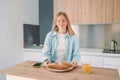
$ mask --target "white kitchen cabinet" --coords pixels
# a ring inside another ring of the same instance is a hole
[[[81,52],[81,61],[89,61],[92,67],[100,67],[107,68],[118,69],[119,77],[120,75],[120,57],[115,54],[113,55],[115,56],[109,56],[112,54],[107,55],[102,53],[91,53]],[[98,55],[97,56],[97,54],[98,54]]]
[[[41,63],[42,60],[41,51],[24,51],[23,53],[23,57],[24,61],[29,60],[36,61],[40,61]]]
[[[103,55],[103,67],[106,68],[118,69],[119,77],[120,75],[120,57],[106,57],[108,56],[104,57]]]
[[[120,78],[120,65],[118,68],[118,73]]]
[[[103,55],[103,66],[109,68],[107,67],[112,68],[116,68],[120,67],[120,58],[118,57],[104,57]]]
[[[27,78],[23,77],[10,75],[6,75],[6,80],[37,80],[35,79]]]
[[[81,55],[81,61],[85,62],[83,61],[89,61],[90,65],[93,67],[102,67],[102,57],[101,56],[89,55]]]

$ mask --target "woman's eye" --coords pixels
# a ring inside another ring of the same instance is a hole
[[[61,22],[67,22],[64,20],[60,20],[62,21],[56,21],[60,23]]]
[[[64,20],[60,21],[63,22],[67,22]]]
[[[64,22],[65,22],[65,20],[61,21]]]
[[[61,21],[56,21],[59,22]]]

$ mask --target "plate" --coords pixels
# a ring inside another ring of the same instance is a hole
[[[68,69],[62,70],[58,69],[54,69],[50,68],[47,67],[47,70],[57,72],[66,72],[71,70],[75,67],[73,66]]]

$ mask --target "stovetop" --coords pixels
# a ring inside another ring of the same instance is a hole
[[[116,54],[120,54],[120,49],[116,49],[115,51],[111,51],[110,49],[104,49],[103,52],[104,53]]]

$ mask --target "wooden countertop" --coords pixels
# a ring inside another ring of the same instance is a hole
[[[48,71],[47,69],[43,68],[34,68],[31,66],[37,62],[33,61],[27,61],[22,63],[21,63],[14,66],[0,71],[0,73],[10,75],[16,76],[29,78],[39,80],[120,80],[119,76],[118,75],[118,71],[115,69],[99,68],[91,67],[91,69],[90,73],[84,73],[81,71],[81,67],[80,66],[72,70],[73,71],[59,73],[57,72]]]

